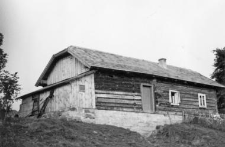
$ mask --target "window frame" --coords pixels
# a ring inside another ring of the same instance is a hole
[[[199,93],[198,92],[198,96],[199,108],[207,108],[206,95],[207,94]],[[201,104],[202,99],[201,96],[203,96],[204,101],[202,102]],[[203,106],[202,104],[204,102]],[[200,101],[200,99],[201,99],[201,100]]]
[[[176,106],[180,105],[181,101],[180,96],[180,92],[175,90],[169,90],[169,101],[171,105],[176,105]],[[172,103],[172,100],[171,93],[174,92],[178,94],[178,103]]]

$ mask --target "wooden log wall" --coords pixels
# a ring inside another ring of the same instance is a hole
[[[95,75],[95,87],[96,101],[96,105],[97,109],[109,110],[113,110],[130,111],[141,112],[142,110],[141,93],[140,88],[140,84],[143,83],[152,83],[153,79],[149,79],[138,77],[134,77],[134,75],[130,74],[108,72],[104,72],[100,71],[102,72],[96,72]]]
[[[141,97],[140,93],[121,92],[110,91],[106,91],[96,90],[95,93],[97,104],[96,102],[96,107],[99,109],[113,110],[130,111],[141,111],[142,109]]]
[[[159,110],[168,111],[180,111],[181,109],[184,110],[195,110],[197,109],[201,111],[217,111],[217,107],[216,90],[215,90],[211,88],[207,88],[203,86],[197,86],[172,82],[167,81],[163,80],[158,80],[157,85],[156,83],[155,91],[157,94],[158,95],[157,100],[158,101],[157,105],[157,109]],[[180,105],[176,106],[172,105],[168,105],[169,101],[168,96],[169,98],[169,90],[175,90],[180,92],[180,98],[181,102]],[[206,96],[207,108],[199,108],[198,93],[206,94]]]
[[[178,112],[188,110],[198,110],[207,111],[211,110],[213,111],[217,111],[217,106],[216,93],[215,89],[198,85],[184,83],[176,81],[172,81],[167,79],[158,78],[139,74],[134,74],[122,72],[115,72],[99,71],[95,73],[96,107],[99,109],[127,110],[127,107],[131,111],[142,111],[141,96],[140,91],[141,91],[140,87],[141,83],[146,83],[154,85],[154,93],[156,105],[156,111],[169,111]],[[169,90],[174,90],[180,92],[180,97],[181,101],[180,105],[176,106],[169,104]],[[206,94],[207,108],[199,108],[198,99],[198,93]],[[127,97],[126,93],[130,93],[127,95],[132,95],[139,96],[139,102],[135,99],[126,99]],[[138,107],[131,107],[135,102]],[[121,92],[119,94],[115,94],[115,92]],[[109,92],[114,92],[114,93],[110,94]]]
[[[63,80],[69,78],[76,76],[81,73],[82,73],[89,70],[79,61],[75,58],[70,55],[63,58],[62,58],[56,62],[54,66],[47,79],[47,85],[53,84]]]

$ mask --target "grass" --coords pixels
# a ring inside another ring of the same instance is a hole
[[[224,129],[225,122],[222,120],[211,120],[203,118],[195,119],[189,122],[179,124],[167,125],[159,127],[157,131],[146,139],[137,133],[122,128],[106,125],[99,125],[80,122],[81,121],[71,120],[67,121],[66,119],[32,119],[16,118],[10,120],[6,123],[0,124],[0,147],[193,147],[191,146],[198,147],[225,147],[225,127]]]
[[[18,120],[8,124],[0,125],[0,146],[3,147],[7,146],[14,147],[54,147],[114,147],[146,147],[150,145],[142,136],[137,133],[129,131],[129,130],[112,126],[106,125],[98,125],[85,123],[73,120],[68,121],[64,119],[18,119]]]
[[[188,122],[185,122],[180,124],[166,125],[157,130],[157,133],[151,135],[148,139],[151,143],[155,144],[155,146],[159,145],[161,147],[169,147],[167,146],[176,147],[190,147],[194,146],[199,147],[224,147],[225,145],[225,121],[221,119],[207,118],[197,118],[197,117]]]

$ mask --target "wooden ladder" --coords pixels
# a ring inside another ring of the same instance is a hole
[[[45,112],[45,110],[51,98],[54,97],[53,92],[54,94],[54,90],[52,90],[51,89],[50,94],[45,100],[43,105],[42,106],[42,107],[39,112],[37,118],[40,118]]]

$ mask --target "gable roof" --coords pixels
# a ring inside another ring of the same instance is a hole
[[[225,86],[222,85],[194,71],[188,69],[167,65],[166,69],[158,65],[158,63],[127,57],[122,56],[95,50],[87,49],[82,47],[72,46],[71,46],[66,49],[63,51],[69,53],[75,57],[86,66],[89,67],[96,67],[109,69],[139,73],[147,74],[152,75],[168,78],[191,82],[196,83],[213,86],[220,87],[225,87]],[[40,81],[39,82],[38,80],[36,84],[37,86]],[[40,76],[39,80],[42,78]],[[41,73],[44,74],[46,73]]]

